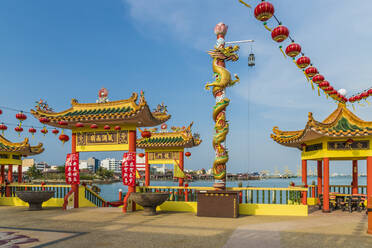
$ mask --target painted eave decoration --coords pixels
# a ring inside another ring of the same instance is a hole
[[[336,138],[351,137],[363,137],[372,136],[372,122],[367,122],[362,120],[346,108],[345,104],[339,103],[337,109],[322,122],[317,122],[310,111],[307,123],[304,129],[296,131],[283,131],[276,127],[273,128],[273,134],[271,134],[271,138],[279,144],[291,147],[296,147],[300,149],[302,144],[309,141],[317,139],[321,137],[332,137]]]
[[[137,148],[145,149],[152,148],[190,148],[199,145],[202,141],[198,134],[192,134],[191,129],[192,123],[187,127],[181,127],[183,128],[176,127],[172,127],[172,132],[155,132],[158,130],[156,129],[145,130],[151,132],[151,138],[142,138],[137,140]],[[143,132],[142,130],[139,131]]]
[[[26,156],[39,154],[43,152],[44,150],[43,145],[44,144],[40,143],[36,146],[30,146],[28,139],[29,138],[25,138],[23,142],[18,143],[14,143],[8,140],[1,135],[0,136],[0,152],[15,152],[21,154],[22,156]]]
[[[167,110],[165,104],[159,105],[152,113],[145,99],[143,91],[142,90],[137,104],[138,94],[134,92],[129,99],[114,101],[106,101],[94,103],[78,103],[77,99],[72,99],[71,102],[72,107],[62,112],[53,112],[52,110],[43,108],[38,105],[33,109],[31,109],[31,113],[38,119],[44,118],[48,118],[48,125],[61,128],[72,129],[76,129],[76,123],[88,124],[103,125],[107,124],[118,125],[131,125],[141,127],[155,126],[165,122],[172,116],[167,113]],[[64,122],[64,126],[60,124]]]

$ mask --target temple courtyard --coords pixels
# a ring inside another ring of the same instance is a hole
[[[16,247],[18,246],[7,246],[6,242],[24,241],[18,247],[90,247],[142,247],[188,247],[256,247],[372,247],[372,235],[366,234],[367,226],[367,217],[366,213],[336,211],[328,214],[313,209],[308,217],[261,216],[242,216],[236,219],[228,218],[214,218],[198,217],[191,213],[162,212],[156,216],[143,216],[141,211],[124,214],[118,208],[105,208],[75,209],[68,211],[64,211],[59,208],[48,208],[42,211],[28,211],[26,207],[2,207],[0,209],[0,247]]]

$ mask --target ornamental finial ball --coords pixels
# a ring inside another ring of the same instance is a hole
[[[221,22],[217,24],[214,29],[214,33],[217,35],[223,35],[223,36],[227,33],[228,27],[227,25]]]
[[[346,96],[347,92],[345,89],[339,89],[338,92],[339,93],[343,96]]]

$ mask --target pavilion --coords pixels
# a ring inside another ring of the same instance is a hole
[[[25,138],[23,142],[18,143],[14,143],[6,139],[4,136],[0,135],[0,185],[6,182],[5,175],[5,167],[6,165],[8,168],[7,180],[9,184],[13,182],[13,166],[18,165],[18,183],[22,183],[22,157],[40,154],[44,151],[43,145],[44,144],[40,143],[36,146],[31,146],[29,143],[28,138]]]
[[[367,199],[372,196],[372,150],[371,146],[372,136],[372,122],[367,122],[360,119],[348,109],[344,103],[339,103],[337,109],[322,122],[319,122],[314,119],[312,113],[309,113],[307,124],[304,129],[296,131],[282,131],[275,127],[273,129],[273,134],[271,134],[271,138],[278,143],[285,146],[297,148],[301,150],[302,168],[302,184],[307,186],[307,160],[317,161],[318,180],[318,195],[323,194],[324,203],[323,208],[323,212],[329,212],[329,166],[330,160],[352,160],[352,173],[353,177],[352,188],[353,195],[358,193],[358,160],[367,160]],[[306,205],[306,196],[304,199]]]
[[[139,95],[134,92],[129,99],[113,101],[108,101],[108,93],[107,89],[103,88],[98,91],[98,100],[94,103],[80,103],[75,99],[71,99],[71,107],[61,112],[55,112],[45,104],[38,104],[35,108],[30,111],[32,115],[45,125],[52,126],[63,129],[69,129],[72,131],[71,140],[71,153],[105,151],[123,151],[136,152],[136,141],[137,137],[136,130],[139,127],[151,127],[159,125],[165,122],[171,118],[164,104],[159,104],[152,112],[146,100],[142,90]],[[73,184],[71,189],[75,192],[74,199],[75,197],[74,207],[78,208],[78,185]],[[135,186],[128,186],[128,192],[135,192]],[[133,204],[133,210],[136,206]]]
[[[145,151],[145,185],[150,187],[150,164],[174,164],[175,169],[177,165],[182,172],[184,169],[184,156],[190,156],[191,152],[184,152],[185,149],[194,147],[199,145],[202,141],[199,136],[199,134],[192,134],[191,129],[193,122],[187,127],[171,127],[172,131],[166,130],[167,126],[163,124],[161,130],[157,132],[156,128],[149,130],[139,130],[143,133],[147,131],[150,132],[149,137],[144,137],[137,140],[137,148],[144,149]],[[184,179],[179,177],[179,186],[183,186]]]

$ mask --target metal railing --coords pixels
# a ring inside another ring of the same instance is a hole
[[[246,187],[245,188],[239,187],[234,187],[232,188],[227,188],[227,190],[235,191],[239,191],[240,199],[240,203],[251,204],[301,204],[301,192],[307,192],[306,188],[295,187],[283,188],[268,188]],[[206,190],[214,190],[214,187],[178,187],[156,186],[150,186],[146,187],[138,187],[140,192],[168,192],[170,196],[169,197],[168,201],[184,201],[197,202],[197,191]]]
[[[85,198],[94,204],[98,207],[104,207],[108,206],[105,200],[90,188],[86,186],[85,189]]]
[[[352,190],[353,186],[349,185],[330,185],[329,188],[329,192],[335,192],[343,194],[352,194]],[[308,187],[308,191],[307,196],[311,198],[315,198],[319,197],[318,194],[318,186],[316,185],[309,185]],[[367,194],[367,186],[365,185],[358,185],[358,194]]]
[[[8,185],[1,185],[0,195],[1,197],[5,197],[7,196],[6,192],[8,187],[8,196],[11,197],[16,197],[16,191],[44,191],[42,190],[49,191],[55,191],[54,197],[52,198],[64,198],[65,195],[70,191],[71,187],[70,185],[43,185],[21,184],[10,184]]]

